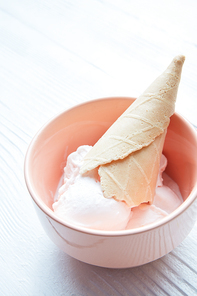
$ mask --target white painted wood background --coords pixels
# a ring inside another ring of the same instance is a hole
[[[142,1],[116,0],[72,0],[0,0],[0,167],[0,295],[143,295],[197,295],[197,224],[182,244],[165,257],[147,265],[131,269],[119,270],[104,269],[79,262],[60,251],[46,236],[35,213],[32,202],[24,183],[23,170],[24,157],[31,138],[42,125],[53,116],[62,111],[81,102],[108,96],[138,96],[166,67],[175,55],[181,53],[186,55],[176,110],[197,126],[197,1],[193,0]]]

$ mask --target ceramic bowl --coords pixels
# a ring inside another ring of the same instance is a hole
[[[184,200],[183,204],[166,217],[159,221],[143,227],[130,230],[114,231],[103,231],[87,229],[71,225],[56,216],[52,209],[53,199],[66,162],[67,156],[79,146],[84,144],[93,145],[116,119],[120,116],[133,101],[133,98],[116,97],[95,100],[87,102],[65,111],[54,118],[41,128],[32,141],[27,152],[25,162],[25,180],[39,218],[43,227],[50,238],[58,247],[71,256],[86,263],[109,268],[125,268],[137,266],[156,260],[171,251],[181,243],[191,230],[197,217],[197,134],[192,125],[182,117],[176,113],[172,116],[165,143],[164,152],[168,159],[167,173],[178,183]]]

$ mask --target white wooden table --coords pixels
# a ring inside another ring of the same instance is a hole
[[[111,0],[69,0],[7,0],[0,0],[0,176],[0,295],[148,295],[197,295],[197,224],[180,246],[164,257],[152,263],[136,268],[119,270],[105,269],[79,262],[60,251],[49,239],[42,228],[34,210],[32,202],[25,185],[23,174],[24,157],[30,141],[38,129],[50,118],[63,110],[82,102],[102,97],[115,96],[138,96],[166,67],[174,56],[180,53],[185,54],[186,58],[179,90],[176,110],[197,126],[197,2],[193,0],[182,1],[174,0],[161,1],[151,0],[147,1]]]

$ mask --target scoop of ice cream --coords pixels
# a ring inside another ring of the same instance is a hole
[[[160,208],[155,206],[156,205],[142,204],[141,205],[132,209],[132,217],[129,222],[126,228],[127,229],[131,229],[141,227],[146,225],[160,220],[168,215],[167,213]]]
[[[77,151],[70,154],[65,169],[64,180],[65,184],[60,187],[58,201],[53,204],[54,212],[61,218],[74,225],[76,225],[99,230],[120,230],[125,229],[130,217],[131,212],[124,202],[118,202],[111,198],[104,198],[100,183],[97,179],[93,178],[91,175],[83,177],[79,174],[79,171],[83,160],[83,156],[92,148],[89,146],[82,146],[77,149]]]
[[[148,204],[142,204],[139,206],[131,209],[132,216],[126,228],[127,229],[131,229],[144,226],[151,223],[156,222],[167,216],[177,208],[180,206],[183,201],[180,193],[179,188],[175,182],[169,177],[167,177],[170,185],[174,190],[167,186],[162,184],[163,180],[161,176],[161,169],[158,177],[159,182],[159,186],[157,186],[155,193],[154,201],[152,205]],[[165,158],[163,155],[163,159],[161,162],[161,168],[162,168],[165,162]]]
[[[164,173],[167,163],[166,156],[162,155],[160,163],[160,167],[154,201],[153,204],[141,204],[140,206],[131,208],[127,206],[125,202],[117,201],[112,198],[105,198],[99,181],[99,177],[96,171],[91,171],[87,176],[81,176],[80,172],[80,168],[83,162],[84,157],[92,147],[90,146],[82,146],[77,149],[77,151],[70,154],[67,160],[67,164],[64,170],[63,184],[58,191],[59,195],[56,202],[53,205],[54,212],[61,218],[71,224],[88,228],[100,230],[117,230],[130,229],[143,226],[157,221],[165,217],[179,206],[182,202],[182,198],[178,186],[169,176]],[[162,184],[164,180],[165,185]]]
[[[163,180],[164,184],[159,186],[156,188],[154,200],[153,205],[154,205],[159,208],[160,208],[168,214],[169,214],[179,207],[182,202],[183,202],[181,194],[178,186],[168,175],[164,173],[163,176]]]

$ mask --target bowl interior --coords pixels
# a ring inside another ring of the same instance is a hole
[[[55,118],[43,127],[34,138],[29,148],[26,159],[26,170],[25,170],[27,185],[34,200],[41,205],[46,206],[52,209],[52,204],[54,200],[54,196],[60,179],[63,173],[63,169],[66,163],[67,156],[72,152],[76,150],[78,146],[86,144],[89,145],[94,145],[95,143],[109,127],[128,107],[133,102],[134,98],[110,98],[91,101],[77,106],[71,109],[66,111]],[[164,149],[164,153],[168,160],[167,172],[178,184],[184,200],[187,198],[195,186],[197,178],[197,142],[196,133],[189,123],[178,114],[174,114],[171,119],[166,138]]]

